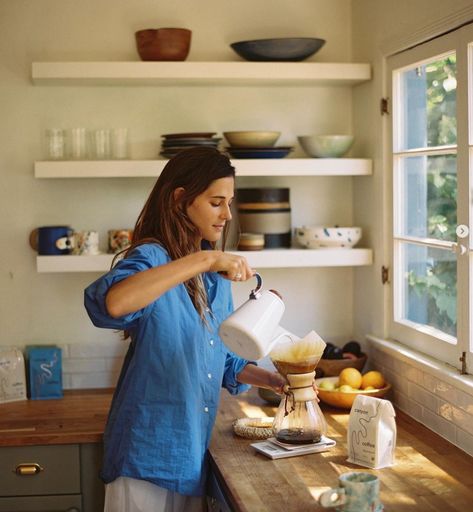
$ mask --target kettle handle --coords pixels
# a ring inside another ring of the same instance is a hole
[[[260,274],[256,273],[254,275],[257,281],[257,284],[256,288],[251,291],[249,295],[250,299],[257,299],[261,296],[260,292],[262,288],[263,284],[263,280]]]

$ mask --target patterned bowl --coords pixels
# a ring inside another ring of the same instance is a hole
[[[312,249],[335,248],[352,248],[361,240],[362,230],[360,227],[335,227],[313,226],[302,226],[295,229],[295,233],[298,243],[304,247]]]

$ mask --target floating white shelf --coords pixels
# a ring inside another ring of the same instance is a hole
[[[32,67],[32,82],[38,85],[246,85],[301,85],[308,84],[353,85],[371,79],[371,68],[369,64],[363,63],[278,62],[194,62],[190,61],[180,62],[33,62]]]
[[[360,266],[371,265],[373,260],[372,249],[323,249],[319,250],[299,249],[273,249],[269,250],[243,252],[233,251],[229,252],[245,256],[253,268],[279,268]],[[37,271],[43,273],[76,272],[104,272],[110,269],[113,255],[106,254],[91,256],[77,256],[73,255],[55,256],[37,256]]]
[[[231,160],[237,171],[237,176],[319,176],[372,175],[372,163],[371,159],[339,158],[330,159],[304,158],[287,158],[285,159],[238,159]],[[36,178],[103,178],[126,177],[157,177],[168,160],[113,160],[111,161],[37,161],[34,165],[34,173]]]

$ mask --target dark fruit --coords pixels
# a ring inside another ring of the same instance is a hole
[[[361,348],[360,344],[356,341],[352,340],[347,343],[343,346],[342,351],[345,353],[349,353],[353,354],[358,357],[360,357],[361,353]]]

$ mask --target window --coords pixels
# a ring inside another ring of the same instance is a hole
[[[469,25],[449,34],[389,58],[388,69],[392,102],[392,145],[389,149],[392,156],[392,259],[391,266],[393,270],[390,333],[392,338],[461,369],[460,358],[463,352],[467,353],[468,365],[472,368],[472,343],[471,308],[473,293],[472,265],[473,259],[469,231],[471,224],[471,169],[473,161],[472,135],[473,91],[473,26]]]

